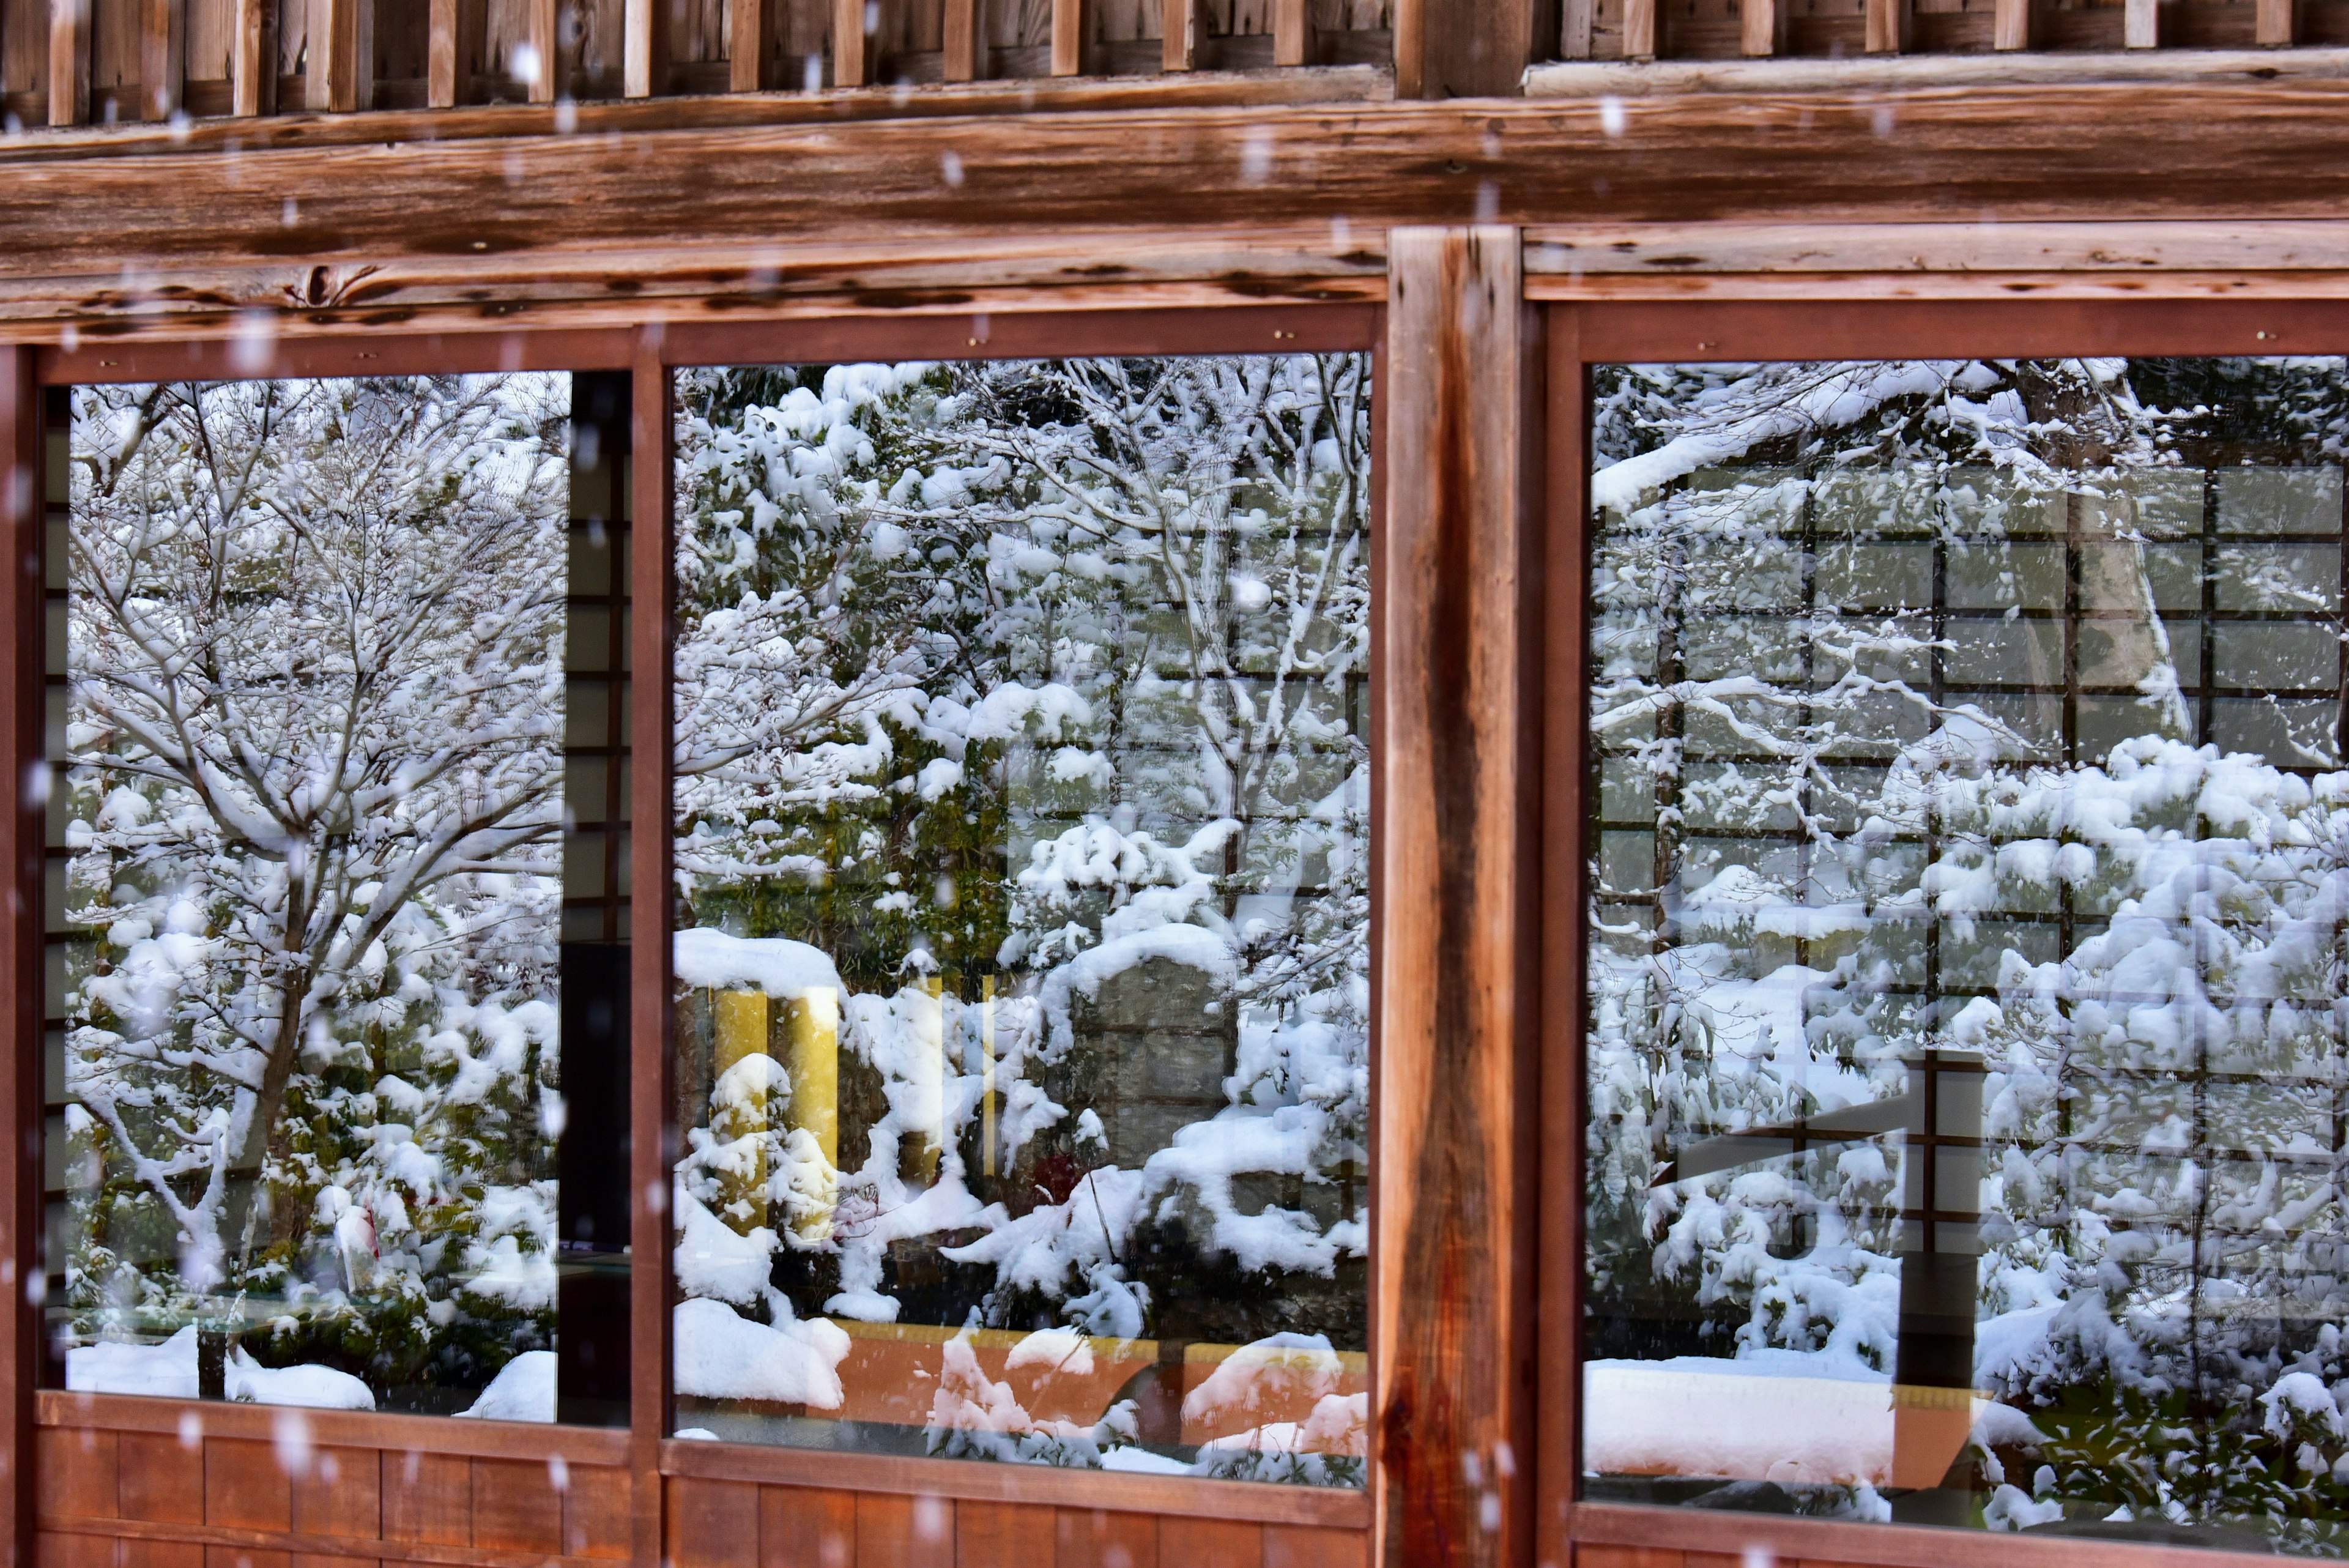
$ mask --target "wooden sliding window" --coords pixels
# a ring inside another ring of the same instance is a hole
[[[1545,1488],[1578,1493],[1568,1531],[1599,1563],[1618,1549],[1775,1550],[1843,1561],[1961,1562],[1967,1549],[1864,1521],[2020,1532],[2054,1563],[2068,1537],[2325,1553],[2349,1517],[2339,1410],[2345,909],[2344,439],[2349,421],[2345,324],[2324,308],[2050,310],[1951,306],[1863,311],[1828,327],[1807,309],[1585,307],[1556,313],[1574,470],[1556,474],[1564,629],[1553,646],[1551,971],[1580,995],[1552,1037],[1547,1112],[1579,1140],[1552,1154],[1552,1293],[1567,1303],[1545,1420]]]

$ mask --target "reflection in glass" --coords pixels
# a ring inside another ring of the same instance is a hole
[[[679,379],[677,703],[677,1396],[681,1428],[730,1439],[1359,1486],[1367,1452],[1366,1320],[1368,360],[1336,357],[714,369]]]
[[[2349,1544],[2349,1226],[2342,1210],[2349,779],[2343,767],[2342,435],[2349,432],[2349,365],[2236,360],[1606,368],[1599,377],[1590,727],[1596,772],[1588,1051],[1585,1485],[1591,1497],[2336,1553]]]
[[[51,948],[52,1376],[72,1389],[544,1420],[555,1418],[556,1141],[564,1125],[557,965],[563,894],[567,377],[512,376],[388,381],[260,381],[78,389],[53,406],[50,543],[58,784],[52,795]]]

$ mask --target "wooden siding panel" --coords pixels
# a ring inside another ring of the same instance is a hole
[[[292,1530],[299,1533],[370,1540],[379,1539],[382,1532],[381,1463],[378,1450],[352,1448],[321,1448],[307,1472],[295,1480],[292,1494]]]
[[[1056,1512],[1057,1563],[1066,1568],[1097,1564],[1099,1568],[1158,1568],[1158,1518],[1153,1514],[1062,1508]]]
[[[956,1510],[956,1568],[1034,1568],[1051,1561],[1057,1549],[1055,1511],[1043,1505],[965,1501]]]
[[[467,1458],[413,1451],[384,1450],[381,1459],[381,1489],[384,1540],[425,1544],[471,1546],[472,1464]]]
[[[857,1527],[856,1568],[955,1568],[954,1517],[957,1504],[951,1500],[931,1496],[916,1497],[863,1492],[855,1494]]]
[[[248,1439],[212,1438],[203,1443],[205,1523],[236,1528],[284,1532],[292,1528],[292,1484],[275,1445]]]
[[[761,1568],[855,1568],[857,1545],[857,1505],[854,1492],[803,1487],[768,1486],[761,1488]]]
[[[36,1554],[39,1568],[119,1568],[120,1542],[111,1538],[74,1533],[41,1532],[36,1537]]]
[[[631,1545],[631,1476],[624,1468],[574,1466],[564,1498],[564,1552],[570,1556],[623,1560],[629,1555]]]
[[[202,1449],[183,1444],[175,1435],[124,1432],[119,1436],[119,1496],[121,1517],[155,1522],[202,1523],[205,1516],[205,1467]]]
[[[477,1459],[471,1462],[471,1537],[476,1549],[560,1554],[563,1536],[563,1499],[548,1464],[538,1460]]]
[[[121,1568],[208,1568],[205,1547],[198,1543],[174,1541],[127,1539],[119,1542]]]
[[[109,1519],[118,1517],[118,1438],[116,1433],[90,1428],[39,1428],[36,1451],[41,1511],[45,1516],[72,1519]]]
[[[1263,1568],[1366,1568],[1370,1558],[1368,1535],[1361,1532],[1269,1525],[1264,1527]]]
[[[668,1535],[667,1556],[676,1568],[759,1568],[761,1514],[759,1488],[752,1483],[675,1477],[668,1480],[667,1524]]]
[[[203,1548],[204,1568],[292,1568],[292,1555],[287,1552],[239,1546],[210,1545]]]
[[[1159,1518],[1159,1553],[1164,1568],[1264,1568],[1264,1526],[1248,1522],[1169,1515]]]

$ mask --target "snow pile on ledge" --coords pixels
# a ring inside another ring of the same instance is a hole
[[[157,1345],[107,1342],[67,1349],[67,1386],[69,1391],[186,1398],[200,1397],[197,1329],[190,1324]],[[376,1407],[373,1394],[360,1379],[334,1368],[312,1364],[282,1368],[263,1367],[240,1347],[232,1349],[224,1371],[224,1394],[233,1402],[326,1408],[371,1410]]]
[[[557,1354],[553,1351],[532,1351],[518,1355],[502,1366],[470,1408],[456,1414],[459,1417],[552,1423],[556,1419],[557,1383]]]
[[[773,1328],[740,1315],[721,1302],[692,1298],[678,1303],[674,1314],[676,1392],[688,1397],[802,1405],[827,1410],[840,1408],[844,1394],[836,1369],[851,1347],[847,1334],[829,1321],[789,1322]]]
[[[1585,1366],[1585,1469],[1588,1472],[1765,1480],[1785,1483],[1883,1485],[1890,1479],[1894,1428],[1889,1379],[1837,1359],[1784,1351],[1737,1360],[1689,1356],[1657,1361],[1599,1360]]]
[[[808,943],[781,938],[750,939],[734,937],[716,929],[698,928],[677,930],[672,942],[677,981],[689,987],[724,990],[754,989],[775,1000],[799,1000],[812,991],[829,988],[836,996],[845,991],[833,961],[822,950]]]

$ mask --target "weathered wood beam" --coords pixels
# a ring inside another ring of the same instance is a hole
[[[1588,60],[1592,56],[1596,0],[1561,0],[1558,58],[1568,61]]]
[[[833,85],[836,87],[861,87],[870,81],[870,30],[867,26],[872,0],[833,0],[832,37]]]
[[[647,99],[667,94],[669,71],[669,41],[667,6],[662,0],[623,0],[623,95],[629,99]]]
[[[673,834],[637,830],[631,838],[630,971],[630,1443],[632,1468],[639,1478],[658,1475],[661,1441],[668,1432],[671,1398],[669,1157],[667,1152],[673,1012],[666,972],[670,946],[670,899],[647,892],[670,887]],[[667,811],[672,798],[671,749],[667,742],[671,702],[672,551],[666,546],[674,493],[670,373],[661,361],[659,335],[650,330],[641,336],[631,380],[627,578],[630,595],[628,724],[630,792],[640,817]],[[631,1502],[635,1558],[641,1564],[667,1562],[665,1486],[637,1484]]]
[[[729,89],[740,93],[773,88],[777,13],[772,0],[732,0],[730,17],[729,61]]]
[[[1740,0],[1740,50],[1746,57],[1766,57],[1776,55],[1782,49],[1789,6],[1786,0]]]
[[[1095,9],[1092,0],[1052,0],[1050,29],[1050,68],[1053,77],[1071,77],[1084,74],[1089,62]]]
[[[2031,47],[2033,14],[2032,0],[1994,0],[1992,21],[1992,46],[1994,50],[2004,51],[2025,50]]]
[[[1316,33],[1310,0],[1275,0],[1273,16],[1274,63],[1277,67],[1302,67],[1312,63]]]
[[[186,0],[141,0],[140,14],[140,117],[150,121],[168,121],[181,109],[186,65]]]
[[[526,81],[527,101],[543,104],[554,102],[561,86],[560,76],[559,0],[528,0],[526,26],[526,44],[533,57]],[[737,10],[756,8],[738,2]]]
[[[1206,30],[1204,0],[1162,0],[1162,69],[1171,72],[1191,71],[1196,67],[1198,48]]]
[[[2124,18],[2124,47],[2130,49],[2152,49],[2158,46],[2158,11],[2157,0],[2126,0]]]
[[[31,1282],[45,1276],[42,1213],[44,973],[44,818],[50,778],[44,756],[45,670],[47,608],[44,572],[47,492],[42,460],[42,394],[31,349],[0,347],[0,563],[5,566],[5,656],[0,666],[0,858],[8,884],[0,904],[0,965],[5,965],[6,1029],[13,1044],[0,1071],[0,1260],[6,1260],[0,1297],[0,1547],[6,1568],[34,1568],[36,1472],[34,1415],[41,1328]]]
[[[1866,0],[1864,22],[1864,48],[1869,54],[1904,53],[1910,47],[1913,10],[1911,0]]]
[[[1474,229],[1400,228],[1389,234],[1390,296],[1381,405],[1386,478],[1375,600],[1383,670],[1375,691],[1386,761],[1373,842],[1377,898],[1413,915],[1386,920],[1377,965],[1381,1047],[1376,1064],[1375,1387],[1381,1391],[1374,1491],[1376,1560],[1383,1568],[1477,1568],[1526,1557],[1532,1439],[1535,1107],[1539,833],[1533,784],[1541,731],[1537,658],[1542,365],[1536,318],[1523,306],[1517,231],[1483,225]]]
[[[1641,62],[1653,60],[1659,53],[1659,7],[1656,0],[1624,0],[1623,45],[1626,59]]]
[[[944,0],[942,78],[949,83],[968,82],[983,78],[988,74],[985,20],[986,9],[981,0]]]
[[[453,108],[458,100],[460,67],[459,0],[429,0],[427,69],[427,105],[435,109]]]
[[[2256,0],[2255,36],[2257,44],[2263,47],[2290,47],[2297,42],[2297,18],[2294,0]]]
[[[373,85],[374,0],[309,0],[306,68],[305,78],[305,107],[315,112],[347,113],[372,107]]]
[[[1473,96],[1517,96],[1526,67],[1537,57],[1536,35],[1542,34],[1541,53],[1547,53],[1547,39],[1557,15],[1556,0],[1394,0],[1394,57],[1397,97],[1421,99]]]
[[[274,0],[234,0],[232,20],[232,114],[239,119],[275,114],[277,107],[277,6]],[[440,5],[453,4],[455,0],[434,0],[436,17]]]
[[[53,128],[81,124],[89,118],[91,80],[89,0],[49,0],[48,70],[48,122]]]

